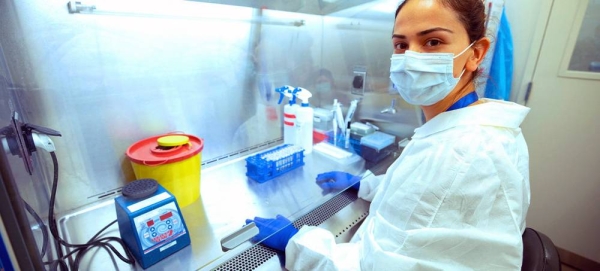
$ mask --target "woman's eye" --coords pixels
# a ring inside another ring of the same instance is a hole
[[[397,43],[396,45],[395,43],[395,48],[393,49],[398,50],[407,50],[408,48],[408,44],[406,43]]]
[[[439,40],[430,40],[428,41],[427,41],[425,45],[427,46],[431,46],[432,47],[441,45],[441,41]]]

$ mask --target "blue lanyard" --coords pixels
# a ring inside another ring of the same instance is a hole
[[[449,108],[445,111],[450,111],[463,108],[468,106],[472,104],[478,100],[479,99],[477,93],[473,91],[460,99],[457,101]]]

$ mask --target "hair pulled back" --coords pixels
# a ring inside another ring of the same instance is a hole
[[[436,0],[446,7],[447,7],[455,11],[459,19],[465,28],[471,43],[484,37],[486,29],[485,28],[486,17],[484,4],[482,0]],[[414,0],[406,0],[401,4],[399,5],[394,16],[396,17],[405,4],[409,1],[416,1]]]

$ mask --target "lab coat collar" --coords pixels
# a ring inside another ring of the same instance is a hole
[[[530,108],[512,102],[490,99],[483,99],[484,103],[455,110],[441,113],[427,122],[422,126],[416,129],[413,138],[422,138],[457,126],[470,125],[476,125],[493,126],[517,129],[521,124],[530,110]]]

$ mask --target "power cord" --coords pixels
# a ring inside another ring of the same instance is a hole
[[[72,244],[62,239],[59,234],[57,224],[55,219],[54,210],[58,180],[58,158],[53,150],[50,154],[52,158],[54,173],[48,215],[50,232],[56,241],[57,251],[60,251],[58,259],[44,262],[44,264],[49,266],[51,271],[58,270],[59,266],[61,270],[74,270],[79,270],[79,265],[82,258],[90,249],[97,247],[104,249],[110,254],[111,252],[115,255],[122,261],[131,265],[135,263],[132,253],[128,249],[122,239],[118,237],[99,237],[104,231],[118,221],[116,219],[103,228],[85,244]],[[46,227],[37,214],[31,214],[35,217],[43,232],[46,232]],[[48,241],[47,233],[45,233],[45,237],[43,242],[42,257],[46,252],[46,248]],[[119,244],[125,252],[123,256],[110,242],[115,242]],[[74,248],[74,250],[63,256],[61,246],[70,248]],[[70,266],[65,261],[73,255],[76,257]],[[35,213],[27,203],[26,206],[27,210],[31,213]]]
[[[49,239],[48,235],[47,228],[43,221],[30,205],[24,200],[21,197],[21,199],[24,204],[25,208],[34,218],[38,224],[42,233],[42,250],[40,253],[42,259],[45,256],[48,245],[48,239]]]
[[[132,254],[128,249],[122,239],[115,237],[99,237],[103,232],[117,221],[111,222],[84,244],[72,244],[62,239],[59,234],[54,212],[59,173],[58,172],[58,160],[55,153],[55,146],[49,136],[61,136],[60,132],[47,128],[27,123],[23,123],[20,119],[18,113],[13,111],[12,121],[10,125],[6,127],[0,127],[0,135],[6,136],[6,138],[1,138],[0,146],[13,155],[18,155],[23,158],[28,173],[32,174],[33,166],[29,158],[31,154],[39,148],[43,149],[51,154],[54,172],[48,212],[48,217],[49,229],[54,239],[54,245],[56,252],[57,259],[52,260],[48,252],[48,261],[43,262],[53,271],[56,270],[67,271],[70,269],[74,271],[79,270],[79,265],[83,256],[93,248],[97,247],[106,250],[114,261],[113,254],[126,263],[133,265],[135,261]],[[26,210],[31,214],[38,224],[43,236],[42,246],[40,254],[42,259],[46,255],[50,240],[48,233],[48,229],[43,221],[30,205],[21,198]],[[120,245],[125,253],[123,256],[111,243],[115,242]],[[65,255],[63,255],[63,247],[74,249]],[[66,262],[74,255],[74,260],[70,261],[70,265]]]

